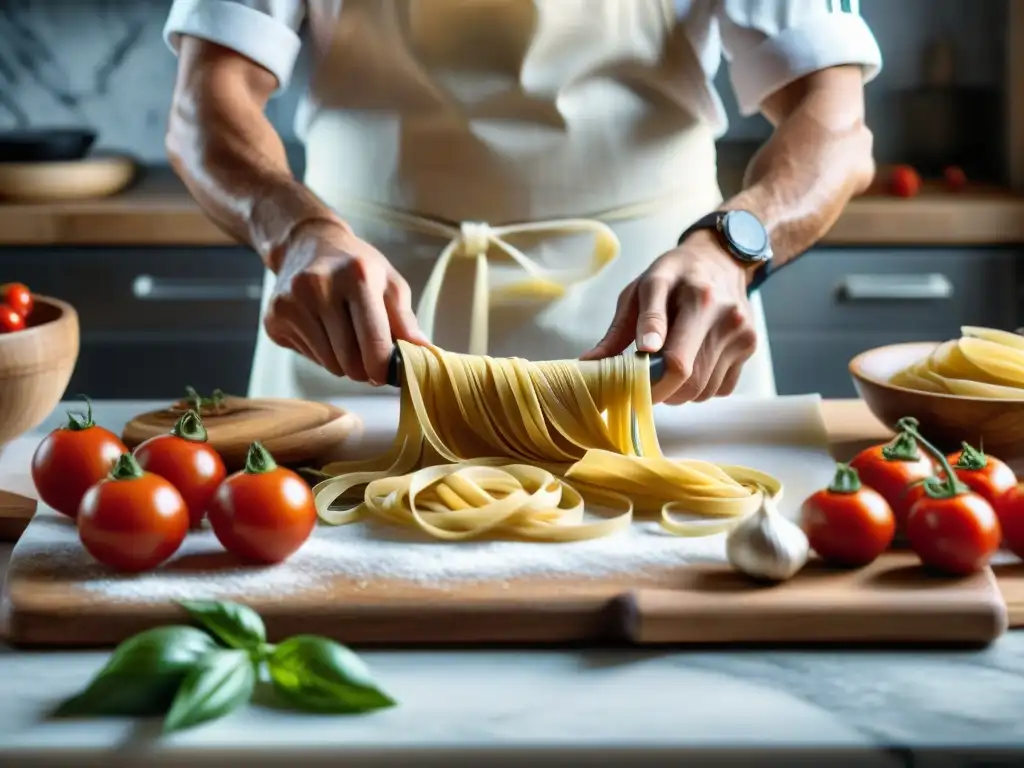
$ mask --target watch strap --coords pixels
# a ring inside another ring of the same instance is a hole
[[[724,240],[724,236],[720,230],[720,222],[727,212],[723,211],[712,211],[693,222],[680,236],[677,242],[677,247],[682,245],[694,232],[707,229],[712,229],[719,233],[719,237]],[[770,259],[757,265],[753,272],[747,287],[748,296],[760,288],[762,284],[766,281],[771,273],[771,267],[774,261]],[[740,261],[729,250],[723,242],[723,246],[738,263]]]

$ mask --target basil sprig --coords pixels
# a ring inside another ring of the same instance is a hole
[[[252,699],[264,668],[278,697],[298,710],[330,714],[362,713],[393,706],[397,703],[377,686],[367,665],[351,650],[329,639],[311,635],[296,635],[275,646],[267,642],[263,619],[249,607],[232,602],[190,601],[181,603],[200,628],[188,626],[166,626],[145,631],[119,644],[106,664],[81,692],[62,703],[55,713],[58,717],[164,715],[164,732],[176,731],[225,716]]]

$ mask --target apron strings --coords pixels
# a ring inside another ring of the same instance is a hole
[[[448,240],[426,282],[415,314],[427,339],[433,340],[438,304],[449,264],[456,257],[474,258],[476,266],[471,308],[469,354],[487,355],[491,302],[526,298],[553,300],[562,297],[569,288],[595,276],[620,255],[621,247],[618,237],[604,221],[636,218],[666,204],[671,198],[667,196],[651,202],[642,202],[610,210],[592,218],[571,218],[512,224],[495,227],[483,222],[465,222],[457,226],[365,200],[345,200],[345,207],[406,229]],[[566,235],[594,234],[594,246],[589,264],[575,269],[555,270],[545,268],[510,243],[505,238],[523,234]],[[492,247],[500,250],[515,262],[527,275],[527,279],[491,290],[489,286],[487,256]]]

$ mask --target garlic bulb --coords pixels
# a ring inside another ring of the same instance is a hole
[[[741,521],[729,534],[726,545],[728,560],[735,569],[755,579],[774,581],[784,581],[795,575],[806,563],[809,556],[809,541],[802,529],[779,512],[773,499],[766,493],[762,497],[761,507]]]

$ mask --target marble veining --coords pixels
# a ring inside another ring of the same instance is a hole
[[[35,126],[91,126],[100,132],[99,147],[130,152],[149,164],[166,162],[163,137],[175,74],[175,59],[162,43],[161,32],[171,0],[1,0],[0,5],[0,128]],[[861,0],[862,12],[874,29],[885,57],[884,72],[868,91],[868,115],[876,135],[876,155],[882,163],[898,156],[904,139],[890,118],[893,93],[923,82],[921,55],[925,43],[935,35],[949,36],[956,42],[958,83],[974,85],[998,85],[1003,67],[1003,47],[992,42],[1003,39],[1006,0],[977,3],[955,0]],[[297,103],[307,80],[308,60],[301,60],[290,92],[272,100],[267,113],[286,141],[294,141],[293,120]],[[729,139],[761,139],[768,135],[769,125],[760,117],[744,119],[738,115],[724,66],[716,79],[730,118]]]

